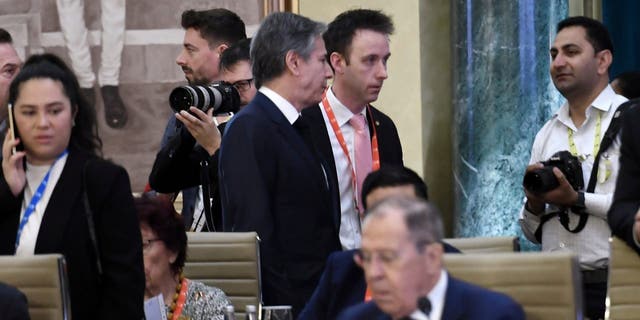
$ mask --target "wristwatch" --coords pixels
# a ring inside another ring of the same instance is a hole
[[[585,197],[584,192],[580,191],[579,190],[577,199],[573,206],[572,205],[571,210],[575,213],[582,213],[586,211],[585,201]]]

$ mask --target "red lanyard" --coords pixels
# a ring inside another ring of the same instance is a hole
[[[326,90],[323,95],[322,102],[323,107],[328,117],[330,123],[338,141],[347,159],[351,169],[352,181],[352,186],[354,197],[354,202],[359,213],[359,203],[357,194],[361,190],[357,190],[356,173],[352,162],[350,158],[349,151],[345,140],[337,121],[334,113],[328,101]],[[375,124],[372,117],[370,106],[367,104],[367,113],[369,116],[369,120],[372,124],[372,171],[377,171],[380,167],[380,159],[378,147],[378,142]]]

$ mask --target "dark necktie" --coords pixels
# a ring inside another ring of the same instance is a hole
[[[426,297],[421,297],[417,300],[417,304],[418,310],[419,310],[429,317],[430,317],[431,308],[431,304],[428,298]],[[410,315],[402,318],[399,320],[413,320],[413,319]]]

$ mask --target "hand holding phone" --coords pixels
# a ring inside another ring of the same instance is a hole
[[[8,104],[8,109],[9,129],[11,134],[11,138],[14,139],[19,138],[19,136],[15,122],[12,104]],[[22,143],[21,143],[12,148],[12,154],[14,154],[18,151],[22,151],[23,147]]]

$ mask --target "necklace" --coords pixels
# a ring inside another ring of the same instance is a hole
[[[172,319],[177,307],[178,309],[180,309],[176,312],[179,314],[181,313],[185,298],[179,300],[180,297],[185,295],[187,291],[182,288],[186,289],[186,280],[184,276],[180,273],[178,284],[176,285],[176,289],[173,297],[171,305],[169,307],[169,311],[167,315],[167,319]],[[181,306],[178,308],[179,304]]]

